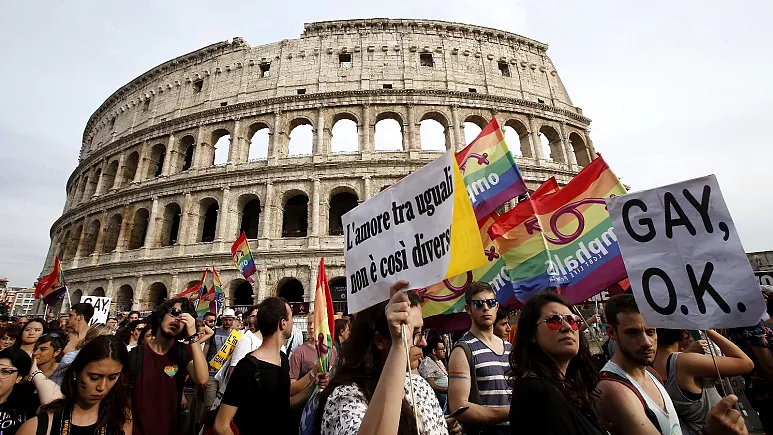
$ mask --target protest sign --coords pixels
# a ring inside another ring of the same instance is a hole
[[[741,243],[715,177],[712,175],[663,187],[606,199],[635,298],[648,326],[678,329],[698,329],[742,327],[756,324],[765,308],[759,287]]]
[[[476,219],[453,154],[449,151],[442,156],[345,214],[342,219],[345,231],[345,252],[348,310],[352,314],[389,298],[389,286],[400,280],[407,280],[412,288],[423,288],[483,265],[486,261]]]
[[[89,304],[94,306],[94,314],[89,322],[89,325],[100,324],[106,324],[108,317],[112,298],[110,297],[84,296],[80,302]]]
[[[223,365],[230,357],[234,350],[237,343],[242,336],[241,332],[237,330],[233,330],[231,333],[210,363],[210,366],[219,371]]]

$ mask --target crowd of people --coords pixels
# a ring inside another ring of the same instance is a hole
[[[390,299],[353,315],[336,317],[329,373],[320,368],[314,322],[307,321],[305,343],[298,341],[289,302],[272,296],[242,314],[227,307],[220,316],[209,312],[198,321],[193,304],[186,298],[167,299],[146,318],[135,311],[107,319],[106,324],[90,324],[95,308],[81,302],[60,318],[49,312],[44,319],[19,318],[0,325],[0,433],[4,435],[233,434],[479,434],[612,434],[748,434],[736,397],[717,385],[723,377],[744,376],[746,396],[767,433],[773,433],[773,326],[767,315],[752,327],[704,333],[648,327],[630,293],[613,297],[605,304],[602,328],[609,340],[595,355],[583,331],[589,326],[574,306],[558,294],[547,292],[533,296],[514,316],[500,306],[490,285],[474,282],[463,296],[472,327],[456,334],[435,334],[424,326],[418,295],[401,282],[392,287]],[[766,299],[771,289],[762,289]]]

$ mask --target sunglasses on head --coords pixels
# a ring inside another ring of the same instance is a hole
[[[180,317],[182,313],[183,313],[181,309],[177,307],[172,307],[169,313],[172,317]]]
[[[484,300],[472,299],[471,302],[472,306],[479,309],[483,308],[484,304],[488,305],[488,307],[492,309],[496,307],[498,303],[496,299],[488,299]]]
[[[552,331],[556,332],[561,329],[563,322],[565,322],[571,327],[573,331],[577,331],[580,325],[580,321],[579,316],[572,314],[567,314],[563,315],[559,314],[553,314],[537,324],[545,323],[548,328]]]

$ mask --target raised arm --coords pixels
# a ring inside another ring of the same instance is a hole
[[[187,369],[194,383],[198,385],[205,385],[209,378],[209,367],[204,353],[198,343],[189,347],[193,359],[188,363]],[[189,336],[193,337],[196,333],[195,319],[188,313],[182,313],[181,318],[185,325]],[[207,341],[214,333],[209,327],[205,325],[205,333],[201,340]]]
[[[697,377],[717,378],[717,368],[722,376],[735,376],[745,374],[751,372],[754,367],[753,361],[737,346],[725,337],[713,330],[706,331],[708,338],[716,344],[725,356],[715,356],[713,361],[711,356],[695,353],[680,353],[677,364],[681,371],[685,370],[690,376]],[[714,359],[717,363],[715,368]]]
[[[464,350],[460,348],[455,348],[451,354],[448,373],[449,379],[448,389],[449,411],[452,412],[461,407],[470,407],[467,411],[459,416],[458,420],[463,423],[484,424],[495,424],[508,421],[509,417],[509,407],[487,407],[469,402],[469,397],[471,385],[470,372],[470,368]]]

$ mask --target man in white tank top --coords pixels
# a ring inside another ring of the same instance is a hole
[[[617,350],[612,358],[603,368],[598,386],[600,393],[600,417],[611,435],[682,435],[679,420],[670,398],[658,378],[650,370],[655,358],[657,346],[657,336],[656,329],[645,324],[632,295],[620,295],[612,298],[606,303],[605,314],[608,322],[607,333],[617,346]]]

